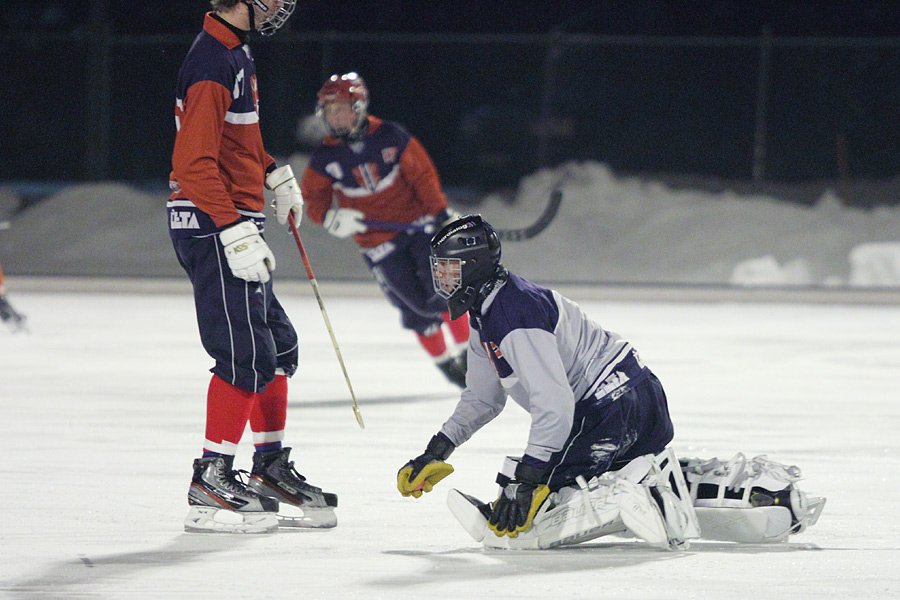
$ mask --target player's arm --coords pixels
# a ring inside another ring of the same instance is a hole
[[[415,137],[411,137],[400,159],[401,172],[413,190],[418,200],[430,215],[435,215],[448,208],[447,199],[442,189],[438,173],[430,157],[424,147]]]
[[[179,115],[179,126],[174,146],[172,161],[174,175],[185,196],[201,210],[209,215],[218,227],[222,227],[236,222],[240,217],[221,178],[218,163],[219,150],[227,111],[232,101],[231,93],[221,84],[207,80],[194,83],[189,87],[184,102],[183,111]]]
[[[368,227],[364,222],[364,214],[359,210],[352,208],[332,207],[333,199],[333,181],[328,177],[308,166],[301,180],[301,189],[303,197],[306,201],[307,214],[312,221],[323,226],[328,233],[342,239],[367,231]]]
[[[445,461],[452,451],[501,411],[506,397],[484,351],[476,352],[480,347],[477,332],[473,331],[470,340],[470,349],[467,381],[473,381],[474,388],[469,386],[463,391],[456,409],[451,417],[431,440],[424,453],[408,462],[398,471],[397,482],[398,489],[403,496],[420,497],[423,492],[430,492],[434,485],[453,472],[453,468]],[[494,402],[481,400],[474,390],[479,390],[483,393],[499,393]],[[492,377],[497,387],[490,385],[488,380],[481,379],[485,376]]]
[[[574,418],[575,398],[567,377],[566,370],[559,353],[555,335],[543,328],[513,330],[500,343],[501,351],[518,378],[518,382],[528,394],[531,425],[525,454],[546,462],[554,452],[561,449],[571,430]]]

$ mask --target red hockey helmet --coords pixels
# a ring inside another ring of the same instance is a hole
[[[336,137],[351,136],[359,130],[366,118],[369,96],[368,90],[362,78],[356,72],[350,72],[342,75],[332,75],[319,91],[316,113],[331,134]],[[349,102],[354,115],[352,122],[349,126],[335,127],[326,117],[326,108],[328,104],[337,102]]]

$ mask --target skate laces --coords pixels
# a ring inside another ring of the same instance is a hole
[[[294,465],[294,461],[285,461],[280,465],[279,474],[291,484],[305,490],[319,493],[323,490],[310,484],[306,483],[306,478],[295,469]]]
[[[249,479],[249,473],[244,470],[229,469],[223,462],[221,468],[214,462],[214,472],[213,477],[215,485],[233,493],[241,494],[256,493],[246,484]]]

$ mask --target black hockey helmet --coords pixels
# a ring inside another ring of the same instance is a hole
[[[452,319],[458,318],[470,309],[480,300],[485,284],[493,280],[504,271],[500,264],[501,246],[499,238],[493,227],[476,214],[464,216],[445,225],[433,237],[431,243],[431,260],[433,285],[437,294],[446,301]]]

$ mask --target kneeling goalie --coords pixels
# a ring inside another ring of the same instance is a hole
[[[400,468],[397,481],[400,494],[418,498],[454,470],[445,460],[460,445],[501,412],[508,396],[530,413],[532,422],[525,452],[522,457],[508,457],[497,479],[501,492],[490,505],[453,489],[447,497],[452,512],[475,540],[488,547],[538,549],[578,543],[617,532],[635,535],[654,547],[683,550],[709,526],[715,539],[755,542],[781,540],[815,522],[825,500],[807,498],[794,486],[800,471],[760,457],[728,461],[691,459],[680,463],[668,445],[674,436],[663,387],[628,342],[589,319],[576,304],[552,290],[536,285],[507,271],[500,263],[500,242],[493,228],[478,215],[468,215],[444,226],[432,239],[432,273],[435,290],[447,303],[452,318],[470,312],[467,383],[454,412],[421,454]]]

